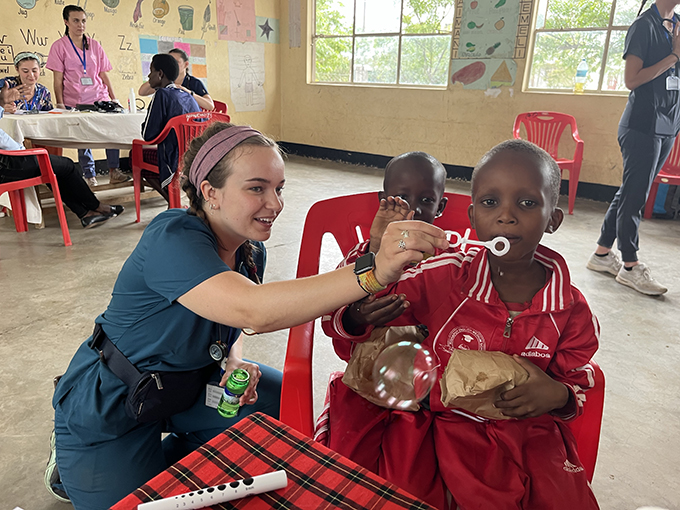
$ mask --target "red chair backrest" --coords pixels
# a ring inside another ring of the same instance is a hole
[[[547,152],[556,160],[558,156],[558,147],[562,134],[567,126],[571,126],[572,132],[577,131],[576,122],[574,117],[567,114],[555,112],[528,112],[520,114],[516,117],[513,129],[513,134],[514,138],[520,138],[519,133],[521,124],[524,124],[527,134],[527,140],[542,148]]]
[[[359,228],[364,241],[369,238],[371,224],[380,204],[377,191],[359,194],[343,196],[320,201],[312,205],[306,217],[300,249],[297,273],[298,278],[318,274],[322,238],[325,233],[330,233],[335,239],[344,255],[360,241],[356,229]],[[467,211],[471,201],[469,196],[452,193],[445,193],[448,201],[442,216],[436,219],[434,224],[442,228],[459,231],[462,235],[470,226]],[[472,232],[469,238],[477,239]]]
[[[369,238],[370,226],[379,205],[378,192],[371,192],[333,198],[315,203],[308,212],[305,221],[301,243],[297,269],[297,278],[318,274],[322,240],[325,233],[329,233],[334,237],[343,253],[347,253],[359,240],[356,229],[359,228],[364,240]],[[313,430],[312,356],[315,323],[311,321],[290,329],[283,374],[280,417],[281,421],[311,437]],[[471,200],[469,196],[451,193],[445,193],[448,203],[441,217],[435,220],[435,224],[445,229],[458,231],[462,234],[470,227],[467,210]],[[477,239],[473,231],[468,238]]]
[[[228,112],[228,107],[226,103],[220,101],[214,100],[213,99],[214,106],[214,110],[212,111],[227,114]]]
[[[680,135],[675,139],[673,147],[669,156],[661,170],[663,172],[667,174],[674,175],[680,175]]]
[[[188,148],[190,141],[201,135],[206,128],[212,123],[217,121],[226,122],[230,122],[230,116],[226,114],[215,112],[197,112],[177,116],[173,118],[168,122],[168,126],[172,127],[176,134],[178,141],[179,155],[178,174],[182,167],[184,154]]]

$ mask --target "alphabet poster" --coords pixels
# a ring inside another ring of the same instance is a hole
[[[229,67],[231,94],[231,98],[235,106],[235,111],[239,112],[246,111],[260,111],[265,109],[265,97],[264,88],[265,76],[264,53],[264,43],[244,43],[229,41]]]
[[[139,40],[142,68],[144,79],[148,77],[152,57],[158,53],[165,53],[174,48],[182,49],[188,55],[190,65],[188,70],[191,75],[199,79],[207,89],[207,78],[206,51],[204,40],[175,37],[140,35]]]

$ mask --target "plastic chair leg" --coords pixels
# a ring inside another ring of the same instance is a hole
[[[71,238],[65,213],[56,177],[54,177],[52,183],[52,190],[54,198],[63,238],[65,246],[71,246],[72,244]]]
[[[28,225],[25,205],[23,188],[18,190],[14,190],[9,192],[10,199],[16,232],[28,232]]]
[[[575,171],[573,169],[569,171],[569,184],[568,207],[568,214],[573,215],[573,213],[579,180],[579,172]]]
[[[142,184],[141,179],[141,169],[137,168],[133,168],[133,181],[134,195],[136,211],[136,218],[135,222],[138,223],[140,222],[141,196],[141,188]]]
[[[646,203],[643,217],[646,219],[652,219],[653,210],[657,195],[659,186],[659,182],[653,182]]]
[[[179,182],[174,178],[170,183],[168,187],[169,208],[181,208],[181,202],[180,189]]]

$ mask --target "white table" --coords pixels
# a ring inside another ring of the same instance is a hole
[[[54,113],[42,112],[38,114],[5,114],[0,121],[0,129],[2,129],[21,145],[27,138],[41,145],[57,147],[83,149],[112,149],[131,150],[133,139],[141,139],[141,125],[145,118],[146,112],[131,114],[124,114],[85,112],[74,112]]]
[[[141,139],[141,125],[145,118],[146,112],[131,114],[87,112],[72,112],[58,113],[41,112],[37,114],[5,114],[0,120],[0,128],[22,145],[27,138],[40,145],[55,147],[83,149],[110,149],[131,150],[133,139]],[[26,209],[29,223],[40,224],[42,220],[42,214],[35,192],[32,188],[25,190]],[[0,198],[0,205],[9,207],[9,197],[4,193]]]

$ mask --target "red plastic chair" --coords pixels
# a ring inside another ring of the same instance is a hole
[[[590,362],[594,370],[594,386],[586,394],[586,400],[584,404],[584,411],[582,415],[568,424],[575,437],[578,449],[579,457],[586,472],[589,481],[592,481],[597,458],[604,404],[605,390],[605,377],[599,365],[593,361]]]
[[[214,110],[212,111],[227,114],[228,112],[228,107],[226,103],[219,101],[213,100],[214,106]]]
[[[520,139],[520,125],[524,124],[527,134],[527,139],[547,151],[555,160],[562,171],[567,170],[569,174],[569,205],[568,210],[569,214],[573,214],[574,206],[583,156],[584,142],[580,139],[575,119],[572,115],[554,112],[529,112],[520,114],[516,117],[513,128],[513,138]],[[558,158],[558,145],[566,126],[570,126],[572,137],[576,143],[576,148],[572,159]]]
[[[644,218],[649,219],[652,217],[653,210],[658,190],[659,184],[662,183],[672,185],[680,185],[680,135],[675,140],[673,147],[670,154],[662,168],[652,184],[645,208],[644,213]]]
[[[47,184],[51,185],[65,246],[71,246],[72,244],[57,180],[51,165],[48,152],[44,149],[8,151],[0,150],[0,155],[16,157],[36,156],[41,173],[40,176],[27,179],[0,184],[0,195],[8,191],[14,217],[16,232],[28,232],[28,226],[24,198],[24,189],[41,184]]]
[[[131,163],[133,174],[133,180],[136,211],[136,222],[140,222],[141,180],[141,170],[147,170],[159,174],[158,166],[144,161],[143,156],[143,148],[156,145],[165,139],[173,129],[177,137],[179,150],[178,167],[168,187],[169,201],[169,208],[181,208],[179,177],[182,170],[183,156],[186,151],[191,140],[201,134],[214,121],[230,122],[230,115],[214,112],[198,112],[178,116],[171,119],[163,130],[154,140],[148,141],[134,139],[131,154]]]
[[[322,239],[325,232],[333,235],[343,253],[347,253],[359,241],[356,231],[358,226],[364,239],[369,239],[370,226],[378,206],[377,193],[373,192],[334,198],[317,202],[310,208],[305,221],[298,260],[297,279],[318,274]],[[312,356],[315,322],[311,321],[290,329],[283,374],[281,400],[280,421],[311,437],[314,429],[312,370]],[[604,402],[604,390],[605,382],[603,372],[597,364],[591,361],[594,371],[594,387],[588,391],[583,414],[569,425],[576,439],[580,458],[589,479],[592,480],[597,456]],[[462,233],[470,227],[467,212],[471,197],[447,192],[448,203],[442,216],[435,221],[435,225]],[[473,232],[469,238],[477,239]]]
[[[379,204],[377,191],[338,197],[317,202],[310,208],[305,221],[298,260],[297,279],[318,274],[322,240],[324,234],[329,233],[335,238],[342,252],[346,253],[360,241],[355,228],[360,228],[364,240],[370,238],[370,227]],[[312,438],[314,424],[312,384],[312,354],[315,322],[311,321],[290,329],[283,374],[280,420]],[[435,225],[462,233],[470,227],[467,210],[471,201],[470,196],[450,193],[445,193],[448,203],[441,217],[435,219]],[[476,239],[473,232],[469,238]]]

